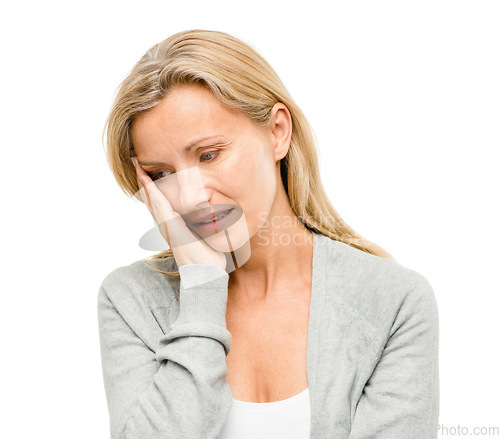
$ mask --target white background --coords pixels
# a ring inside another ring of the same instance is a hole
[[[278,1],[227,2],[189,1],[180,6],[168,1],[48,2],[20,2],[4,8],[1,14],[1,126],[3,198],[2,220],[1,393],[5,403],[0,430],[0,437],[109,438],[107,408],[102,380],[97,325],[97,292],[101,281],[111,270],[152,254],[138,247],[138,238],[154,224],[145,206],[123,194],[113,178],[105,158],[101,135],[118,85],[149,47],[180,30],[196,28],[226,31],[251,44],[271,63],[309,120],[317,136],[323,181],[334,206],[348,224],[361,234],[385,248],[403,264],[423,274],[433,286],[440,310],[441,424],[448,426],[500,426],[498,395],[499,276],[499,240],[500,40],[500,4],[496,1],[417,1],[286,2]]]

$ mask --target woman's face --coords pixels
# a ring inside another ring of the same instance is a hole
[[[272,129],[259,127],[243,114],[227,109],[209,90],[199,85],[189,84],[176,87],[155,107],[135,117],[132,126],[132,140],[138,161],[168,200],[173,210],[181,215],[190,229],[205,240],[207,244],[219,251],[230,251],[224,229],[229,232],[232,250],[239,248],[253,236],[266,221],[272,209],[279,179],[279,167],[277,163],[287,152],[276,147],[276,137]],[[203,226],[197,220],[211,214],[212,208],[215,213],[233,208],[226,221],[222,220],[219,227],[213,223]],[[190,150],[185,147],[195,144]]]

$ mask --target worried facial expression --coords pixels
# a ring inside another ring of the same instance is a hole
[[[221,231],[239,222],[239,232],[231,236],[233,249],[241,246],[261,227],[273,206],[279,176],[277,162],[281,157],[276,158],[275,141],[272,130],[258,126],[240,112],[233,111],[225,106],[208,90],[201,85],[187,84],[175,88],[153,108],[136,116],[132,124],[132,140],[138,161],[165,196],[174,211],[181,215],[190,229],[219,251],[227,251],[227,239]],[[220,220],[215,222],[206,222],[213,217],[212,211]],[[246,232],[241,233],[242,218]]]

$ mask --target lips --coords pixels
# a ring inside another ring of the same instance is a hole
[[[217,211],[214,211],[213,215],[212,213],[208,215],[198,218],[194,220],[191,220],[191,223],[197,225],[195,224],[201,223],[212,220],[219,217],[219,215],[223,214],[227,214],[231,209],[222,209]]]
[[[240,206],[233,204],[218,204],[182,216],[190,230],[204,239],[229,228],[237,222],[238,222],[243,215],[243,211]],[[214,209],[214,213],[212,215],[212,208]],[[217,218],[221,215],[223,216],[219,219]]]

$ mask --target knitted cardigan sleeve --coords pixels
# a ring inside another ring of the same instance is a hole
[[[439,324],[437,304],[432,287],[424,276],[417,273],[409,290],[401,304],[392,325],[390,334],[372,374],[365,386],[357,405],[349,439],[374,439],[378,438],[391,439],[436,439],[438,434],[439,398],[439,354],[438,350]]]
[[[225,357],[229,352],[231,344],[231,335],[227,329],[225,319],[228,290],[228,274],[220,268],[210,264],[190,264],[179,267],[181,280],[180,289],[179,315],[168,332],[159,339],[156,352],[152,351],[134,331],[116,308],[109,293],[112,288],[123,288],[123,283],[104,280],[98,295],[98,319],[103,377],[109,413],[111,439],[170,439],[217,438],[221,432],[232,403],[232,394],[226,378],[227,370]]]

